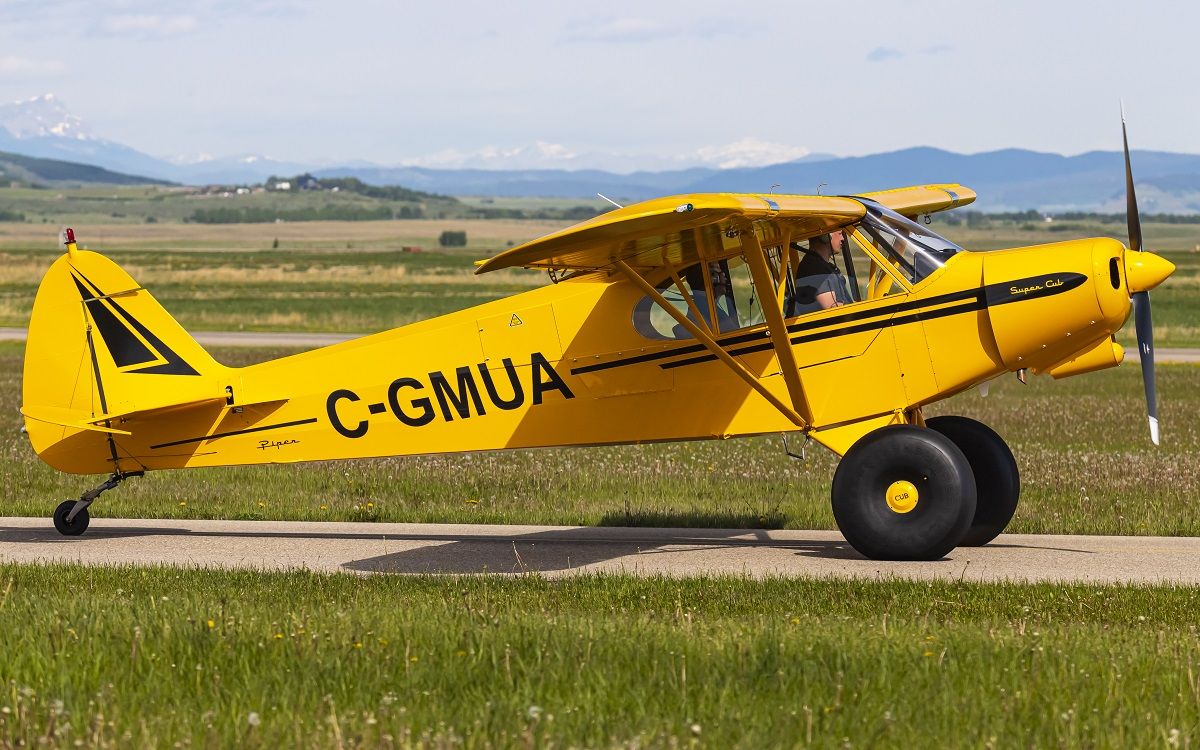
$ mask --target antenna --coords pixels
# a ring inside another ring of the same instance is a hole
[[[619,208],[624,208],[624,206],[609,198],[601,193],[597,192],[596,195],[611,204]]]

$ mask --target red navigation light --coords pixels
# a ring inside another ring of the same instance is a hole
[[[72,244],[76,242],[74,232],[72,228],[66,228],[65,233],[66,239],[64,244]]]

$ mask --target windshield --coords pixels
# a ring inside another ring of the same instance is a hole
[[[869,199],[859,198],[867,210],[861,226],[876,247],[887,255],[914,284],[920,281],[937,269],[962,248],[914,221]]]

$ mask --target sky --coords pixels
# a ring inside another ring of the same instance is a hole
[[[1017,147],[1068,154],[1120,148],[1119,100],[1124,100],[1134,147],[1200,153],[1200,60],[1194,50],[1200,27],[1200,2],[933,1],[741,3],[698,0],[585,3],[457,0],[453,2],[221,0],[0,0],[0,103],[53,92],[98,135],[158,156],[260,154],[295,161],[397,163],[427,154],[548,142],[576,151],[674,155],[752,138],[814,152],[853,156],[924,144],[966,153]]]

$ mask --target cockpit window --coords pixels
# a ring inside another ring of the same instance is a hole
[[[763,324],[764,318],[762,300],[779,307],[787,319],[878,299],[893,293],[903,293],[935,271],[962,248],[908,218],[869,199],[859,198],[867,210],[861,220],[822,234],[788,242],[777,236],[763,246],[771,289],[757,289],[745,260],[739,255],[715,261],[702,261],[685,267],[665,268],[668,275],[656,284],[664,303],[714,336]],[[636,302],[631,320],[636,331],[648,339],[673,340],[693,338],[685,326],[647,295]]]
[[[763,319],[760,305],[748,270],[740,257],[711,262],[695,264],[678,272],[686,297],[670,276],[656,286],[665,300],[690,320],[703,323],[702,327],[722,333],[736,330],[761,323]],[[640,299],[634,309],[633,322],[635,329],[645,337],[653,339],[692,339],[691,334],[648,296]]]
[[[875,247],[886,255],[913,284],[917,283],[942,266],[951,257],[963,248],[902,215],[869,199],[859,198],[867,210],[860,226]]]

